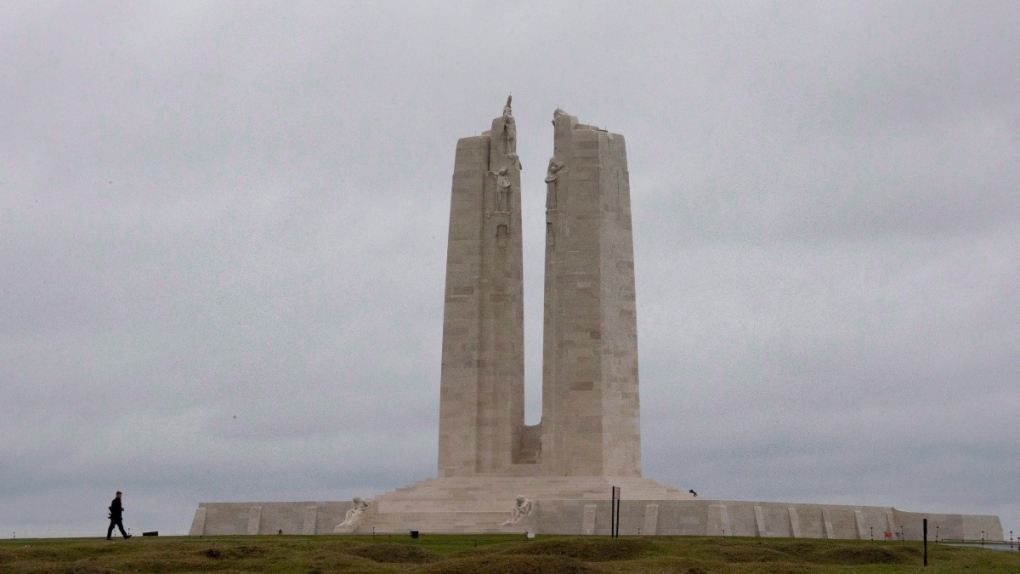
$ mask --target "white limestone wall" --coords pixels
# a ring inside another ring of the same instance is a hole
[[[556,210],[547,210],[546,290],[543,399],[543,473],[552,476],[640,476],[640,433],[632,233],[625,143],[623,137],[581,124],[566,114],[555,118],[555,158],[567,166],[557,175]]]
[[[492,129],[481,136],[459,139],[452,187],[444,315],[443,355],[440,406],[439,477],[518,474],[514,461],[521,458],[524,417],[523,276],[520,198],[520,164],[504,137],[504,117],[493,119]],[[497,174],[505,168],[510,184],[505,200],[501,197]]]
[[[477,473],[477,432],[479,421],[478,396],[481,377],[480,366],[483,334],[481,328],[482,279],[483,275],[481,252],[483,236],[484,182],[488,170],[490,137],[483,136],[459,139],[457,146],[451,197],[446,276],[441,374],[438,470],[440,476],[468,476]]]
[[[632,224],[625,140],[622,135],[596,131],[597,136],[600,194],[600,240],[599,245],[600,307],[600,328],[598,336],[600,342],[603,424],[602,437],[603,473],[612,476],[640,476],[640,427],[638,365],[638,353]]]
[[[188,535],[190,536],[259,535],[279,534],[281,530],[284,535],[308,535],[332,533],[335,526],[343,522],[347,511],[353,507],[353,502],[248,502],[226,503],[200,503]]]
[[[935,541],[935,529],[938,524],[940,538],[976,540],[1003,541],[1002,526],[997,516],[976,515],[912,513],[884,507],[736,501],[657,501],[623,500],[621,504],[620,535],[671,535],[849,539],[870,540],[872,530],[876,541],[882,541],[887,530],[893,533],[893,540],[922,540],[922,519],[929,518],[929,540]],[[609,501],[571,500],[546,500],[537,502],[536,532],[550,534],[583,534],[585,507],[595,507],[593,534],[609,535],[611,510]],[[888,530],[890,514],[894,523],[893,530]],[[763,521],[756,520],[756,510]],[[899,527],[901,521],[903,528],[902,538]]]
[[[997,516],[905,512],[886,507],[738,501],[682,500],[622,500],[621,504],[620,535],[671,535],[851,539],[870,540],[873,531],[875,541],[883,541],[885,531],[894,533],[893,540],[922,540],[922,519],[929,519],[929,540],[934,541],[937,527],[940,539],[1003,541],[1003,530]],[[410,530],[463,533],[533,531],[542,534],[578,535],[583,534],[608,535],[610,531],[611,509],[608,499],[534,500],[534,514],[515,528],[499,527],[508,511],[490,503],[475,507],[468,503],[429,507],[379,507],[380,513],[368,516],[355,532],[404,533]],[[288,535],[332,534],[353,504],[349,502],[248,502],[244,503],[203,503],[199,505],[189,536],[277,534],[281,530]]]
[[[505,475],[511,472],[514,451],[518,450],[524,414],[523,255],[521,224],[519,163],[501,135],[504,131],[504,119],[500,117],[492,121],[488,161],[489,171],[495,173],[505,168],[511,184],[505,211],[499,208],[497,182],[493,174],[484,179],[484,212],[476,215],[482,218],[481,345],[480,351],[476,458],[478,475]]]
[[[569,176],[572,135],[578,119],[566,113],[554,119],[554,159],[567,167],[559,173],[552,191],[547,184],[546,217],[546,238],[544,291],[543,357],[542,412],[541,431],[542,435],[541,456],[542,473],[551,476],[562,476],[568,474],[569,464],[566,454],[567,448],[568,419],[565,413],[569,396],[561,366],[561,352],[564,348],[561,334],[563,327],[561,312],[563,306],[562,283],[565,279],[561,271],[562,263],[569,257],[568,242],[565,225],[565,215],[571,194]]]

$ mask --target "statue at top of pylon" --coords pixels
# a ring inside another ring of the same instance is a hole
[[[503,110],[502,118],[503,122],[504,151],[506,155],[516,154],[516,127],[515,120],[512,114],[512,93],[508,98]]]

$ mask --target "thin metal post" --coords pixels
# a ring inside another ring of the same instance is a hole
[[[928,519],[924,517],[923,522],[923,565],[926,567],[928,564]]]
[[[615,502],[616,492],[616,487],[612,485],[611,490],[611,518],[610,531],[611,538],[615,538],[616,510]]]
[[[616,537],[619,538],[619,528],[620,516],[621,512],[620,511],[620,507],[621,501],[618,496],[616,503]]]

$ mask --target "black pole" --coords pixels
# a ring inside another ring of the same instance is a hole
[[[926,567],[928,564],[928,520],[926,517],[923,521],[923,557],[923,565]]]
[[[619,538],[619,533],[620,511],[620,499],[618,498],[616,502],[616,537]]]
[[[615,514],[616,506],[615,508],[616,487],[612,485],[611,490],[611,525],[610,523],[611,530],[610,534],[611,538],[615,538],[615,527],[616,519]]]

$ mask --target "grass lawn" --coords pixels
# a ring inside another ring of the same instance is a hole
[[[13,539],[0,541],[0,572],[15,574],[105,574],[124,573],[273,572],[306,574],[340,572],[365,573],[415,572],[423,574],[486,573],[669,573],[692,574],[727,573],[938,573],[959,572],[1020,574],[1020,553],[929,544],[929,567],[923,569],[923,549],[920,542],[882,542],[703,537],[626,537],[614,540],[606,537],[539,536],[531,541],[521,536],[424,535],[416,540],[404,535],[354,536],[135,537],[130,540],[80,539]]]

